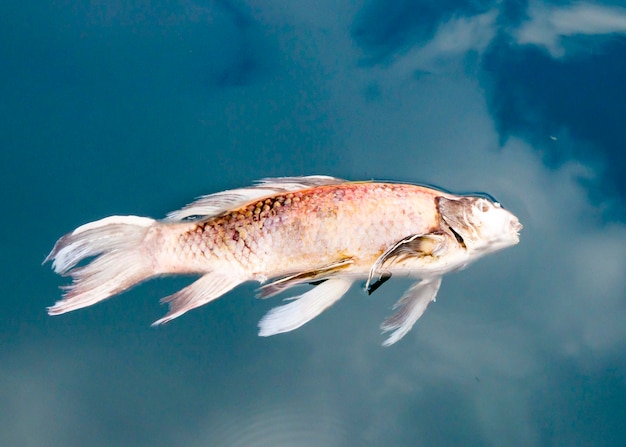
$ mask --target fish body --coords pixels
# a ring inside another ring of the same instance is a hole
[[[202,274],[197,281],[164,300],[170,305],[169,313],[154,324],[167,322],[189,310],[214,300],[245,281],[255,280],[261,283],[259,297],[270,297],[298,284],[312,283],[314,288],[292,299],[290,303],[272,309],[260,322],[260,335],[266,336],[293,330],[309,321],[342,297],[355,280],[366,280],[366,289],[370,294],[393,275],[421,278],[397,304],[398,311],[382,325],[384,331],[394,331],[384,344],[392,344],[404,336],[435,297],[444,274],[461,268],[480,256],[518,243],[521,226],[516,217],[496,203],[483,197],[457,196],[434,189],[410,184],[371,182],[352,182],[324,176],[265,179],[252,187],[218,193],[203,197],[160,221],[138,216],[114,216],[81,226],[59,240],[46,260],[52,260],[55,272],[72,275],[73,283],[67,287],[64,298],[48,309],[53,316],[92,305],[151,277],[170,274]],[[82,259],[96,256],[89,264],[75,267]]]

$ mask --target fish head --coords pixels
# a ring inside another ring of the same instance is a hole
[[[481,255],[496,251],[519,243],[519,231],[523,228],[517,217],[510,212],[501,207],[499,203],[484,197],[472,196],[453,198],[448,198],[441,196],[436,199],[437,207],[442,219],[452,232],[460,244],[466,247],[471,255]]]

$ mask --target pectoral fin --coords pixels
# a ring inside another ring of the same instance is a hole
[[[365,288],[370,294],[386,281],[391,275],[386,269],[392,265],[410,257],[437,256],[444,250],[446,241],[445,236],[441,233],[431,233],[419,235],[411,235],[399,241],[387,249],[375,262],[371,267]]]
[[[314,269],[310,271],[301,272],[281,278],[270,283],[264,285],[258,289],[257,298],[268,298],[292,287],[304,283],[311,283],[316,286],[330,277],[335,273],[340,271],[353,263],[352,258],[344,258],[334,263]]]
[[[430,302],[435,300],[436,296],[441,284],[441,276],[423,280],[413,285],[393,307],[393,309],[400,309],[382,323],[381,328],[384,332],[393,331],[391,335],[383,342],[383,346],[389,346],[395,343],[407,334],[414,324],[422,315]]]

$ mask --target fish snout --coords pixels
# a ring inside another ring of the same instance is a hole
[[[517,235],[519,236],[519,232],[523,229],[523,225],[521,224],[517,218],[512,218],[510,222],[510,227],[512,231],[513,232]]]

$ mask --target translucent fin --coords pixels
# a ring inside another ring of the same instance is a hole
[[[399,309],[397,312],[383,322],[381,326],[382,332],[395,331],[383,342],[383,346],[389,346],[395,343],[407,334],[426,309],[429,303],[435,300],[436,296],[441,284],[442,277],[437,277],[423,280],[413,285],[393,307],[393,309]]]
[[[166,323],[174,319],[190,310],[205,304],[218,298],[246,280],[231,274],[212,272],[203,276],[188,286],[174,294],[162,299],[161,302],[169,304],[169,311],[164,317],[156,321],[152,325],[154,326]]]
[[[385,270],[386,267],[410,257],[434,256],[438,256],[445,250],[446,244],[446,237],[441,233],[436,232],[422,235],[411,235],[397,242],[386,250],[375,262],[372,266],[369,273],[365,288],[369,293],[373,292],[372,287],[372,280],[374,280],[374,284],[384,279],[385,274],[389,274]]]
[[[318,186],[331,185],[346,183],[346,180],[334,177],[321,175],[313,175],[309,176],[280,177],[274,178],[264,178],[256,183],[260,186],[280,189],[282,191],[293,191],[305,189]]]
[[[345,258],[335,263],[324,266],[310,271],[302,272],[279,279],[264,285],[258,289],[257,297],[262,298],[268,298],[299,284],[318,281],[326,279],[334,273],[338,272],[352,264],[353,260],[350,258]]]
[[[299,296],[293,297],[293,301],[288,304],[271,309],[259,322],[259,336],[268,336],[295,330],[311,320],[317,316],[341,298],[348,290],[352,284],[353,280],[349,278],[332,278],[315,287],[311,290]]]
[[[214,216],[229,210],[237,208],[259,199],[277,194],[296,191],[324,185],[339,184],[347,181],[327,176],[306,176],[304,177],[287,177],[262,179],[253,186],[225,191],[201,197],[197,200],[177,211],[172,212],[167,215],[167,220],[176,221],[192,218],[205,218]]]
[[[52,268],[59,274],[71,276],[74,282],[65,288],[64,298],[48,309],[49,315],[56,315],[86,307],[108,298],[154,275],[154,270],[144,244],[145,237],[149,230],[156,222],[152,219],[134,216],[113,216],[81,226],[60,239],[43,262],[53,261]],[[80,261],[93,256],[98,256],[85,266],[74,268]]]

